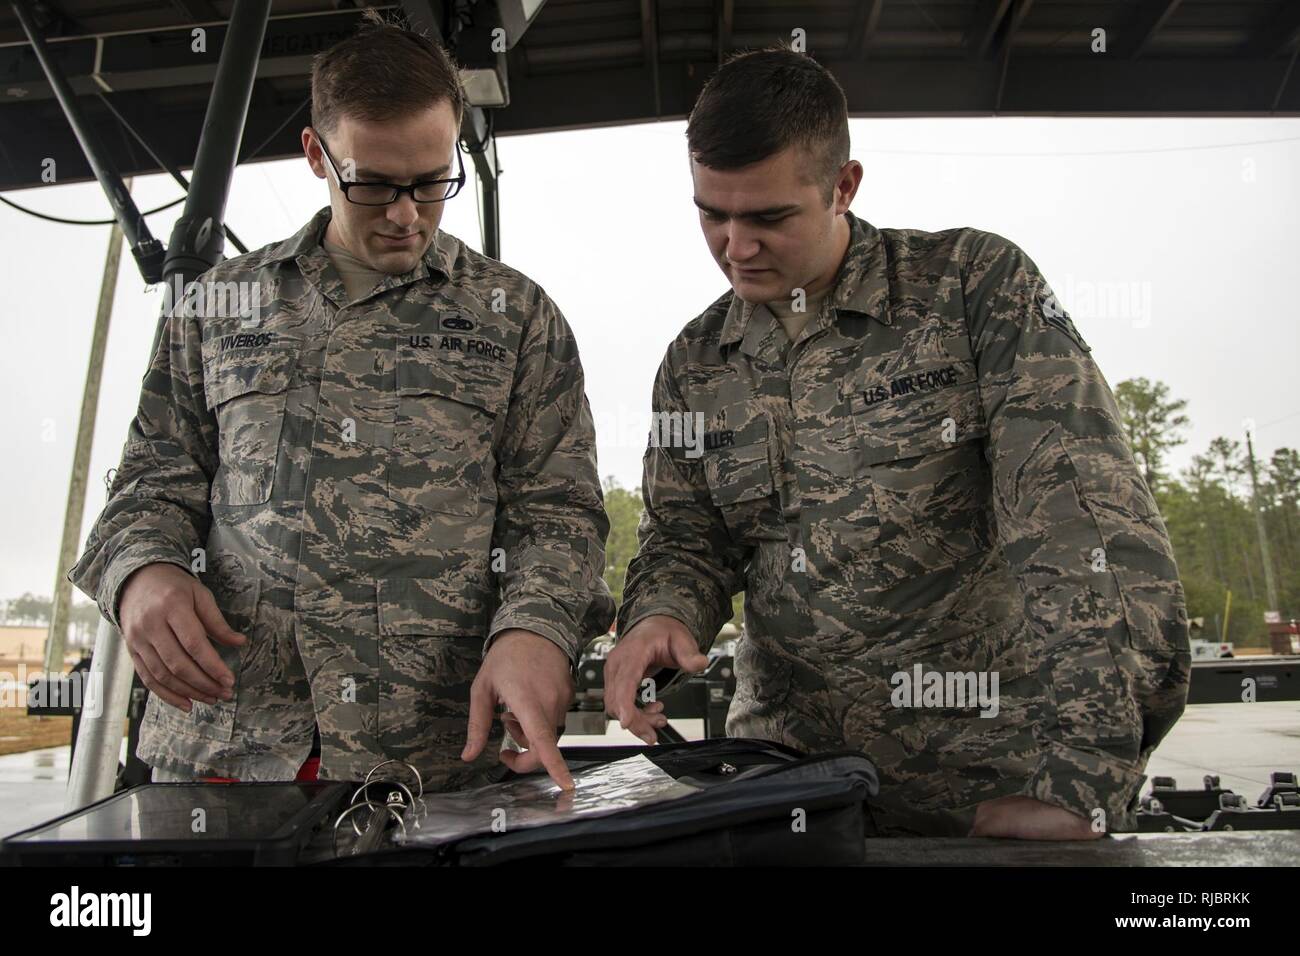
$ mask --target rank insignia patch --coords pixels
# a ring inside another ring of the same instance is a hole
[[[1050,289],[1044,289],[1039,298],[1043,320],[1050,327],[1063,333],[1085,352],[1090,351],[1090,347],[1086,344],[1064,308]]]

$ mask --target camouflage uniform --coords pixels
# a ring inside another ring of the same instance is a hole
[[[1020,793],[1100,820],[1111,830],[1126,825],[1148,756],[1183,710],[1190,665],[1184,600],[1165,527],[1132,458],[1110,389],[1034,264],[1019,248],[997,236],[965,228],[947,231],[880,230],[850,215],[851,240],[832,295],[792,344],[767,310],[726,294],[687,326],[669,348],[654,385],[653,409],[704,415],[702,453],[652,442],[644,460],[644,513],[619,615],[619,634],[652,613],[677,617],[706,649],[731,613],[730,596],[745,591],[745,636],[736,655],[737,688],[727,722],[727,734],[780,740],[810,752],[854,748],[874,759],[883,780],[878,814],[888,832],[917,832],[906,818],[919,812],[957,832],[969,825],[975,803]],[[1001,711],[988,719],[973,709],[903,709],[892,704],[893,676],[920,663],[925,671],[997,672]]]
[[[141,734],[139,757],[168,771],[264,780],[291,779],[311,748],[314,724],[320,724],[322,779],[358,779],[383,758],[412,762],[430,787],[465,786],[496,761],[492,745],[474,769],[462,764],[470,686],[491,637],[507,627],[535,630],[575,660],[585,642],[608,629],[615,608],[601,576],[608,525],[596,471],[593,425],[574,336],[552,301],[528,278],[439,231],[415,270],[386,278],[371,295],[351,303],[319,242],[331,213],[326,207],[293,237],[216,266],[202,283],[259,282],[261,321],[195,314],[194,302],[173,308],[148,373],[111,495],[70,578],[115,626],[124,579],[146,563],[168,562],[190,570],[193,548],[206,549],[206,569],[198,573],[233,628],[250,638],[243,648],[216,647],[237,678],[235,701],[194,705],[190,716],[151,695]]]

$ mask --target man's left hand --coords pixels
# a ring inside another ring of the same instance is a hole
[[[471,762],[484,750],[488,740],[497,704],[504,705],[503,723],[513,739],[527,749],[523,752],[503,751],[499,757],[513,772],[528,773],[544,767],[553,780],[564,790],[572,790],[575,785],[557,745],[557,728],[562,727],[575,692],[568,657],[557,645],[537,633],[521,629],[509,629],[495,637],[471,687],[467,742],[462,754],[462,761]]]
[[[1014,795],[983,802],[977,806],[974,825],[968,836],[1034,840],[1087,840],[1099,838],[1105,834],[1094,830],[1087,819],[1065,809],[1024,796]]]

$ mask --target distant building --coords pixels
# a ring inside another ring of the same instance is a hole
[[[21,663],[26,664],[28,668],[41,668],[44,658],[44,650],[49,628],[43,625],[0,625],[0,668],[11,669]]]

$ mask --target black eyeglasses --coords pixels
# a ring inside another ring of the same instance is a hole
[[[455,196],[464,186],[466,178],[459,146],[454,149],[458,164],[458,174],[455,178],[428,180],[405,185],[377,182],[353,182],[344,180],[322,137],[317,131],[317,138],[340,190],[349,202],[365,206],[381,206],[390,204],[404,193],[409,194],[414,202],[423,204],[443,202]]]

